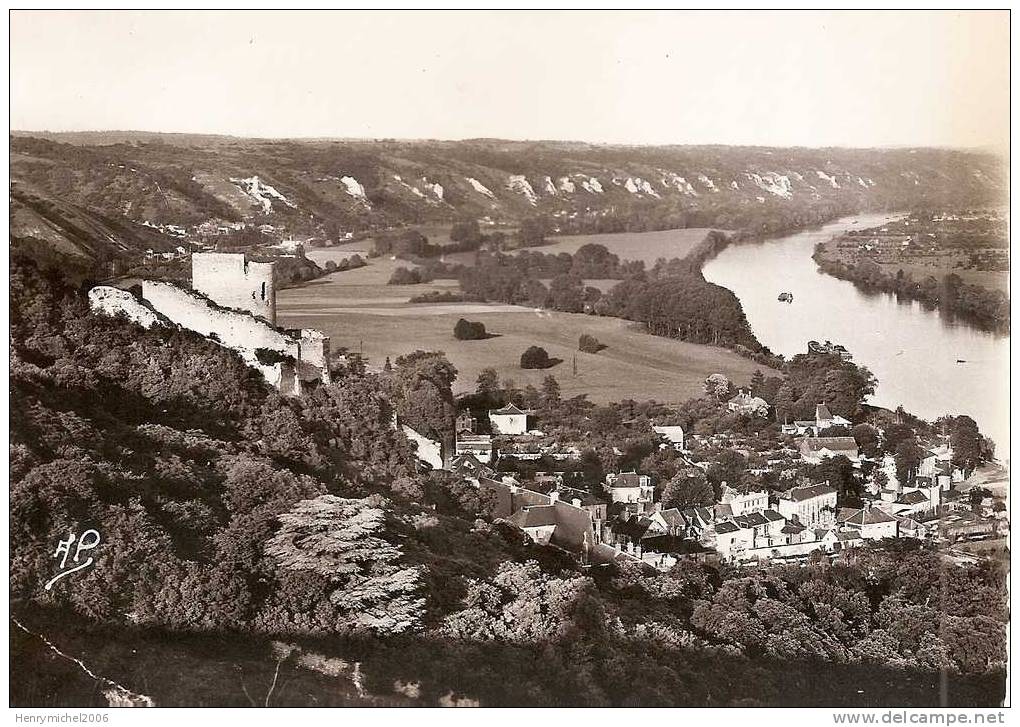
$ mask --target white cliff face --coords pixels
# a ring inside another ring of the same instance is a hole
[[[558,190],[556,186],[550,176],[543,177],[543,181],[542,185],[544,193],[548,195],[556,195]]]
[[[365,188],[356,178],[349,176],[341,176],[340,181],[344,186],[348,195],[360,201],[367,203],[367,197]]]
[[[604,193],[604,189],[597,177],[591,177],[586,180],[581,180],[582,188],[586,191],[592,194],[600,194]]]
[[[537,196],[533,188],[524,175],[509,175],[507,183],[507,188],[512,191],[524,196],[532,206],[537,205]]]
[[[274,199],[292,208],[296,207],[272,186],[264,183],[256,175],[249,178],[230,178],[230,182],[236,185],[245,194],[253,199],[255,203],[261,206],[264,213],[268,214],[273,211],[272,203]]]
[[[768,172],[761,175],[754,173],[744,173],[748,179],[762,190],[785,199],[790,199],[793,194],[792,184],[789,177],[773,172]]]
[[[494,194],[478,180],[472,177],[465,177],[466,181],[470,184],[475,191],[491,199],[494,199]]]
[[[818,178],[828,182],[832,188],[836,189],[840,189],[838,182],[835,177],[830,176],[824,172],[816,169],[816,174]]]
[[[444,189],[442,185],[437,182],[430,182],[423,176],[422,181],[426,193],[431,194],[437,201],[443,201],[444,197]]]
[[[697,192],[691,184],[682,176],[674,172],[665,172],[662,181],[663,186],[667,188],[671,188],[675,189],[683,194],[693,196],[698,196]]]
[[[738,183],[734,180],[732,181],[731,181],[730,185],[733,190],[739,190],[740,188]]]
[[[703,174],[698,174],[698,181],[704,186],[712,192],[717,192],[719,191],[714,182],[710,178]]]
[[[559,186],[559,189],[563,192],[572,194],[576,192],[576,185],[571,181],[569,177],[564,176],[559,178],[558,182]]]

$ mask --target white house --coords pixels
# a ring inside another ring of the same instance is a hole
[[[680,426],[653,426],[653,430],[664,439],[666,444],[672,447],[678,451],[684,452],[684,429]]]
[[[503,435],[521,435],[528,432],[528,413],[517,407],[511,402],[499,409],[488,411],[490,423],[494,432]]]
[[[857,444],[853,437],[805,437],[800,440],[799,448],[802,459],[810,463],[818,463],[827,458],[842,455],[854,462],[859,461],[859,454]]]
[[[720,501],[722,505],[730,505],[732,516],[737,516],[753,512],[761,512],[769,508],[769,491],[755,491],[743,493],[723,483]]]
[[[606,483],[612,502],[651,504],[654,498],[654,489],[649,476],[632,472],[627,473],[611,473],[606,476]]]
[[[813,528],[828,526],[835,522],[837,490],[825,484],[795,487],[785,493],[780,497],[777,507],[779,513],[788,520],[795,520],[805,526]]]
[[[895,538],[898,534],[898,523],[896,518],[877,507],[872,507],[869,503],[865,503],[865,508],[854,510],[843,518],[840,524],[845,530],[858,533],[863,540],[873,540],[885,538]]]

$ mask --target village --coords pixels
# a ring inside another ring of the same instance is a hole
[[[799,482],[780,492],[742,489],[723,483],[721,495],[713,505],[662,508],[660,486],[649,475],[633,471],[606,474],[603,498],[565,484],[566,472],[540,472],[530,481],[522,482],[510,475],[499,475],[494,468],[498,456],[539,458],[542,452],[521,453],[521,445],[534,436],[529,412],[510,404],[487,414],[493,435],[474,434],[476,423],[469,415],[459,418],[456,452],[448,467],[496,494],[497,515],[512,522],[536,542],[568,550],[590,565],[626,559],[666,571],[683,559],[753,565],[778,562],[801,562],[834,557],[851,549],[890,540],[909,539],[942,547],[947,556],[960,562],[976,562],[977,557],[953,547],[957,542],[978,542],[1006,535],[1009,531],[1002,499],[986,495],[975,501],[969,494],[963,471],[952,465],[952,450],[946,443],[926,451],[911,485],[897,483],[891,457],[878,464],[886,473],[887,485],[867,490],[861,507],[844,507],[834,486]],[[851,424],[819,402],[814,421],[799,421],[782,428],[796,442],[796,458],[811,464],[842,455],[859,468],[863,457],[852,436],[819,436],[819,432]],[[710,463],[689,458],[681,426],[658,426],[653,429],[661,440],[660,447],[676,450],[688,467],[706,470]],[[731,411],[751,411],[761,403],[742,391],[727,403]],[[493,442],[504,442],[509,448],[503,455]],[[776,460],[775,465],[789,468],[791,460]],[[552,456],[565,458],[561,447]]]
[[[755,453],[750,474],[779,483],[779,487],[748,486],[746,482],[719,482],[713,496],[685,506],[663,506],[665,483],[640,470],[609,471],[596,487],[576,483],[576,469],[566,466],[580,459],[584,441],[565,441],[545,434],[534,410],[521,408],[512,400],[478,418],[466,407],[458,414],[452,443],[431,438],[395,418],[394,423],[407,437],[423,470],[447,470],[469,481],[485,493],[492,504],[490,516],[512,523],[538,544],[567,550],[587,566],[624,560],[667,571],[683,559],[751,565],[832,558],[864,545],[907,539],[939,547],[950,560],[976,563],[979,549],[959,547],[1008,535],[1004,495],[977,486],[954,460],[949,436],[931,436],[906,482],[901,482],[893,455],[868,456],[851,433],[852,421],[832,413],[825,401],[816,403],[814,418],[780,424],[776,442]],[[94,311],[110,315],[123,314],[145,326],[178,324],[233,350],[284,395],[299,396],[307,387],[330,382],[330,339],[311,329],[289,331],[276,326],[274,262],[254,262],[241,253],[196,253],[191,256],[192,289],[154,280],[129,290],[103,285],[88,294]],[[648,433],[671,459],[675,471],[702,478],[727,451],[750,455],[748,438],[735,431],[688,435],[680,425],[650,423]],[[761,424],[770,417],[770,404],[749,390],[740,389],[719,404],[735,420]],[[862,486],[859,497],[842,497],[836,483],[797,476],[800,468],[831,463],[851,468],[844,475]],[[848,351],[827,341],[824,347],[812,341],[808,353],[848,361]],[[552,463],[546,470],[534,469],[540,463]]]

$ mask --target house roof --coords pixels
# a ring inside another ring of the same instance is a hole
[[[640,487],[643,479],[647,478],[647,476],[632,472],[628,473],[620,473],[614,476],[610,475],[612,479],[610,487]]]
[[[684,431],[681,426],[659,426],[653,425],[653,431],[658,434],[672,441],[683,441]]]
[[[609,526],[615,536],[627,536],[634,540],[638,540],[644,537],[649,528],[652,524],[652,519],[645,517],[631,517],[626,519],[620,518],[615,519]]]
[[[767,524],[769,521],[760,513],[750,513],[733,518],[734,522],[743,528],[750,528]]]
[[[864,509],[858,510],[843,521],[852,525],[869,525],[896,522],[895,518],[878,508],[873,507]]]
[[[914,490],[901,495],[896,501],[897,504],[901,504],[914,505],[929,502],[929,498],[925,494],[918,490]]]
[[[856,452],[858,449],[856,442],[853,437],[805,437],[800,440],[801,447],[813,451],[818,451],[825,449],[832,451],[851,451]]]
[[[682,538],[672,535],[653,535],[642,540],[641,544],[645,551],[650,551],[660,553],[691,554],[711,552],[711,549],[706,548],[696,541]]]
[[[784,526],[781,531],[784,534],[798,534],[804,532],[806,529],[806,527],[795,522],[789,520]]]
[[[831,413],[826,404],[823,402],[816,405],[816,421],[823,420],[830,420],[833,418]]]
[[[761,513],[763,517],[767,520],[771,522],[777,522],[785,519],[781,514],[773,510],[767,509]]]
[[[556,509],[553,505],[538,505],[525,507],[520,510],[512,516],[511,521],[523,528],[543,527],[552,525],[555,526],[557,522]]]
[[[489,416],[498,415],[526,415],[527,412],[519,408],[511,402],[499,409],[488,411]]]
[[[733,516],[732,505],[725,503],[719,503],[714,506],[714,514],[717,519],[721,519],[728,518]]]
[[[718,523],[715,527],[716,533],[731,533],[738,532],[740,529],[735,523],[727,521],[727,522]]]
[[[669,526],[674,527],[680,526],[681,527],[686,526],[687,522],[678,508],[668,508],[670,509],[663,510],[659,513],[662,518]]]
[[[783,499],[792,500],[796,502],[800,502],[817,497],[834,494],[838,492],[835,488],[824,484],[817,484],[792,488],[783,495]]]

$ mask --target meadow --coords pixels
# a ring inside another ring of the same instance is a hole
[[[335,273],[305,285],[278,292],[278,322],[287,327],[315,327],[330,336],[333,349],[344,347],[367,356],[370,369],[380,369],[386,360],[420,349],[443,351],[460,372],[454,389],[459,393],[473,390],[480,370],[491,366],[503,378],[513,379],[519,386],[538,385],[547,373],[556,376],[566,397],[586,393],[593,401],[604,403],[629,398],[679,402],[702,393],[702,381],[711,373],[723,373],[739,384],[746,384],[758,365],[725,349],[652,336],[644,332],[635,324],[615,318],[563,313],[502,304],[474,303],[410,304],[410,298],[430,290],[458,290],[456,280],[438,280],[428,284],[408,286],[385,285],[393,270],[406,262],[375,258],[365,268]],[[542,346],[562,363],[543,371],[521,370],[518,357],[530,345]],[[454,324],[461,316],[484,323],[492,338],[474,341],[457,341],[453,335]],[[596,355],[577,351],[577,339],[582,333],[592,334],[608,347]]]

